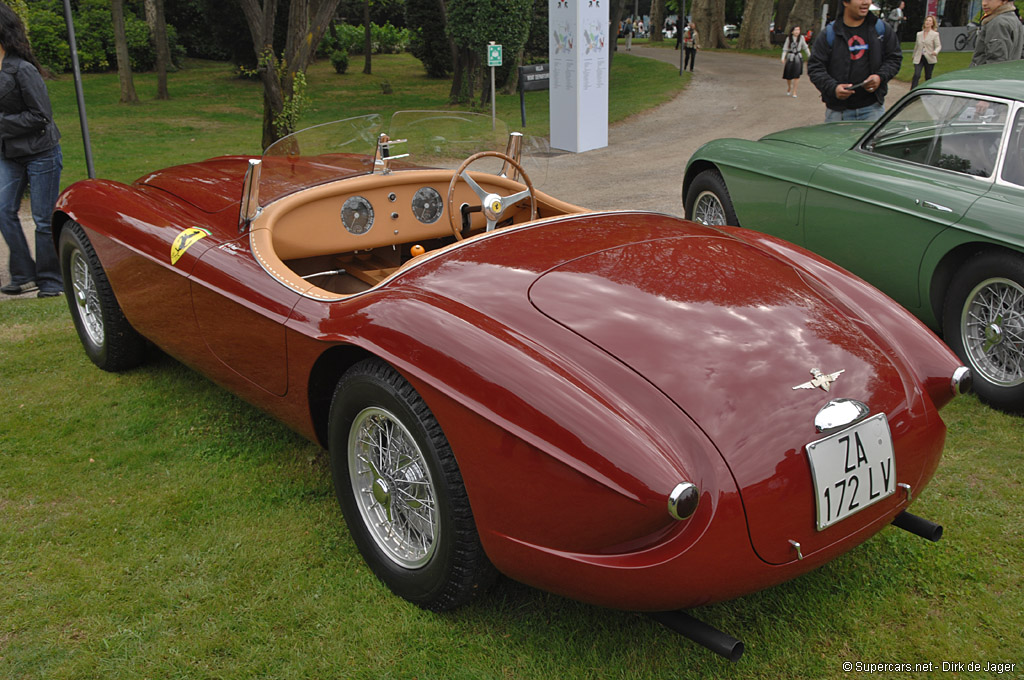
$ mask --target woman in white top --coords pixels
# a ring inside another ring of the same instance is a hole
[[[793,26],[783,45],[782,60],[784,67],[783,77],[787,83],[787,96],[797,97],[796,91],[799,80],[803,72],[803,53],[810,57],[810,51],[803,36],[801,36],[801,30],[799,26]]]
[[[941,44],[935,15],[930,15],[925,18],[922,31],[917,33],[915,46],[913,54],[914,72],[912,83],[912,87],[917,87],[923,67],[926,81],[931,79],[934,65],[937,61],[937,56],[941,49]]]

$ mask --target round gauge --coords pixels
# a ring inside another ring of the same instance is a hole
[[[430,187],[423,187],[416,191],[412,201],[412,210],[416,218],[421,222],[425,224],[430,224],[436,222],[442,214],[443,204],[441,196],[438,191]]]
[[[368,200],[361,196],[354,196],[347,199],[343,205],[341,213],[341,219],[346,230],[353,234],[360,235],[366,233],[372,226],[374,218],[374,213],[371,205]]]

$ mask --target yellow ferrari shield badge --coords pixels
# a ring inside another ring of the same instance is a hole
[[[197,227],[191,227],[181,232],[172,242],[170,260],[172,265],[176,264],[179,258],[196,242],[211,234],[208,230]]]

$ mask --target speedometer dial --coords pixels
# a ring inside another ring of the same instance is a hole
[[[366,233],[372,227],[374,218],[374,212],[372,206],[367,199],[361,196],[354,196],[347,199],[343,205],[341,213],[341,219],[346,230],[353,234],[360,235]]]
[[[425,224],[430,224],[436,222],[442,214],[443,205],[441,196],[438,191],[430,187],[423,187],[416,191],[412,201],[412,210],[416,218],[421,222]]]

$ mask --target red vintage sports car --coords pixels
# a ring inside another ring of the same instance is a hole
[[[154,172],[129,185],[103,180],[78,181],[60,196],[54,222],[70,310],[87,355],[105,371],[127,370],[144,360],[147,340],[328,449],[337,495],[353,538],[372,570],[397,594],[429,610],[461,606],[489,584],[497,572],[542,589],[603,606],[645,611],[730,658],[738,658],[743,644],[677,611],[746,594],[796,577],[851,549],[891,523],[937,540],[942,528],[905,512],[936,471],[946,434],[937,410],[968,386],[971,375],[931,331],[874,287],[800,248],[763,234],[640,211],[591,212],[535,190],[519,135],[494,131],[486,116],[421,112],[395,114],[384,132],[381,116],[367,116],[312,128],[279,141],[261,157],[222,157]]]

